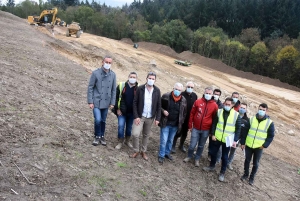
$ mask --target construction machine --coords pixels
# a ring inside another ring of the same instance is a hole
[[[80,28],[79,23],[75,22],[72,22],[71,24],[67,26],[66,36],[69,37],[72,35],[76,35],[76,38],[79,38],[82,33],[81,26]]]
[[[28,23],[32,25],[44,25],[48,23],[52,24],[53,25],[63,22],[62,24],[64,24],[64,23],[61,19],[56,17],[58,11],[56,7],[49,10],[43,10],[39,16],[28,16]],[[52,19],[51,17],[52,15]]]

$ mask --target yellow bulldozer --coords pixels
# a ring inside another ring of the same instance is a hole
[[[72,35],[76,35],[76,38],[79,38],[82,33],[83,33],[80,26],[79,27],[79,23],[75,22],[73,22],[67,26],[66,36],[69,37]]]
[[[42,26],[48,23],[52,24],[53,25],[57,25],[64,26],[67,24],[59,18],[56,17],[58,10],[56,7],[49,10],[43,10],[39,16],[28,16],[28,18],[27,19],[29,24],[34,25],[38,25]]]

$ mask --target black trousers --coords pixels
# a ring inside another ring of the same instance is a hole
[[[187,137],[188,129],[188,123],[184,123],[182,126],[182,128],[180,132],[177,132],[174,138],[173,142],[173,146],[175,146],[177,142],[177,140],[180,136],[180,145],[178,146],[182,147]]]

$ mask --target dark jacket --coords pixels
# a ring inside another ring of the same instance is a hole
[[[182,96],[186,99],[187,107],[187,108],[186,112],[187,114],[185,118],[184,124],[188,124],[191,110],[195,101],[198,99],[197,94],[193,92],[190,94],[185,91],[183,93],[182,91]]]
[[[267,131],[267,137],[263,145],[261,145],[265,148],[267,148],[271,143],[272,142],[275,135],[275,129],[274,122],[272,122],[269,127]],[[249,120],[245,125],[245,129],[243,129],[243,131],[241,139],[241,144],[244,145],[245,145],[246,138],[248,134],[250,127],[251,126]],[[256,114],[256,119],[257,117],[258,122],[260,122],[268,118],[271,118],[267,115],[264,115],[266,116],[262,119],[259,119],[258,116],[258,114]]]
[[[224,107],[222,102],[218,99],[216,102],[218,106],[218,109],[223,109],[223,107]]]
[[[134,119],[143,117],[142,116],[143,110],[144,109],[144,105],[145,87],[145,83],[137,88],[133,103],[133,111]],[[156,121],[160,121],[161,115],[161,95],[159,87],[153,86],[152,101],[152,111],[151,109],[152,114],[152,118],[155,118]]]
[[[188,127],[189,129],[194,128],[198,130],[210,130],[212,124],[213,118],[217,112],[218,108],[218,107],[215,101],[212,99],[208,101],[203,97],[200,99],[196,100],[190,113],[190,115]]]
[[[234,141],[236,142],[240,139],[241,125],[241,119],[239,114],[238,117],[236,121],[235,128],[235,132]],[[212,135],[215,135],[216,126],[217,126],[219,120],[218,115],[217,113],[214,118],[212,127],[211,131]],[[223,109],[224,110],[223,112],[224,126],[223,128],[225,129],[228,117],[230,113],[230,111],[225,111],[227,110]]]
[[[116,90],[116,75],[111,69],[107,72],[104,71],[102,67],[92,72],[89,83],[87,93],[87,100],[88,104],[94,104],[94,107],[97,108],[103,109],[115,104]]]
[[[235,111],[239,112],[240,105],[240,101],[238,100],[233,107]]]
[[[161,119],[159,125],[162,129],[163,128],[167,125],[168,119],[168,118],[170,115],[170,109],[169,111],[170,106],[170,102],[173,101],[172,93],[173,92],[171,92],[163,94],[161,100]],[[181,98],[179,102],[180,106],[179,106],[180,108],[178,118],[178,128],[177,132],[180,132],[181,129],[185,119],[187,112],[187,105],[186,100],[183,95]],[[169,112],[169,116],[165,116],[163,112],[165,110]]]
[[[243,133],[245,129],[245,126],[248,122],[249,124],[249,119],[247,115],[247,113],[245,113],[243,117],[241,119],[241,131],[240,138],[241,138]]]
[[[128,105],[126,104],[126,100],[128,97],[127,98],[128,93],[126,93],[126,89],[130,88],[130,87],[127,80],[123,89],[121,95],[120,107],[118,107],[118,103],[120,94],[120,88],[119,84],[116,89],[116,101],[114,107],[114,113],[117,114],[117,110],[120,109],[123,115],[127,113],[127,109]],[[137,81],[134,87],[133,85],[134,89],[134,93],[135,95],[138,85]],[[132,96],[132,101],[130,107],[132,107],[133,103],[134,96],[133,98]]]

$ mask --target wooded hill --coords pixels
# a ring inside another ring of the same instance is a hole
[[[300,1],[290,0],[173,0],[153,0],[135,1],[129,5],[125,4],[122,8],[114,8],[95,2],[73,0],[57,1],[52,0],[51,4],[43,3],[35,4],[27,0],[15,6],[14,0],[8,0],[7,5],[2,5],[1,10],[10,12],[25,19],[29,15],[38,14],[45,9],[49,9],[55,6],[59,8],[58,17],[69,23],[73,21],[79,22],[84,31],[90,33],[115,39],[130,38],[135,42],[146,41],[167,45],[179,52],[188,50],[206,57],[217,59],[237,69],[278,79],[300,88],[300,35]]]

